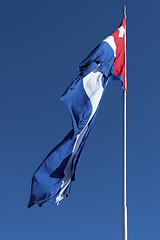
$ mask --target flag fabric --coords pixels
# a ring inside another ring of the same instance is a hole
[[[73,128],[67,135],[47,156],[35,172],[32,179],[31,193],[28,207],[30,207],[36,203],[40,206],[46,202],[54,203],[58,205],[63,198],[68,195],[71,189],[72,182],[75,180],[76,171],[83,149],[92,126],[106,86],[108,81],[113,80],[122,80],[122,88],[126,89],[125,76],[125,42],[124,40],[126,24],[126,18],[125,16],[119,28],[112,34],[97,46],[79,66],[80,74],[71,84],[62,96],[61,99],[69,109],[72,117]]]

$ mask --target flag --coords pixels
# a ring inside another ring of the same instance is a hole
[[[76,171],[82,152],[90,131],[96,114],[100,104],[107,82],[111,80],[122,80],[122,88],[126,89],[125,76],[125,40],[124,42],[126,23],[126,17],[124,17],[120,26],[117,30],[98,45],[78,67],[80,73],[76,79],[71,84],[61,97],[62,102],[64,102],[70,111],[72,119],[73,128],[59,144],[54,148],[52,150],[44,160],[35,172],[32,179],[31,193],[28,207],[30,207],[36,203],[41,206],[46,202],[54,203],[58,205],[63,198],[69,194],[72,184],[75,180]]]

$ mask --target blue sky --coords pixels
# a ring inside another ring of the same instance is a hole
[[[77,172],[76,180],[73,185],[71,194],[57,206],[45,203],[41,208],[35,205],[31,209],[27,209],[30,193],[30,188],[32,175],[39,165],[54,146],[58,144],[71,129],[71,120],[69,111],[59,99],[68,86],[78,75],[78,66],[96,45],[118,28],[123,16],[122,11],[124,3],[127,8],[127,62],[128,82],[127,105],[127,195],[128,217],[128,240],[143,240],[160,239],[160,230],[159,225],[160,217],[160,179],[159,175],[160,165],[160,147],[159,130],[160,114],[159,110],[160,96],[159,92],[160,84],[158,71],[160,34],[159,29],[159,1],[106,1],[83,0],[36,1],[21,1],[1,0],[1,37],[0,41],[1,63],[1,92],[0,96],[1,114],[0,154],[1,210],[0,216],[1,226],[0,236],[2,240],[55,239],[74,239],[78,240],[113,239],[121,239],[122,172],[122,90],[119,82],[110,82],[107,87],[93,127],[83,153]]]

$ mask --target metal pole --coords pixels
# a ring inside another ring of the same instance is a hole
[[[122,185],[122,240],[127,240],[127,214],[126,197],[126,92],[127,94],[126,90],[123,90],[123,171],[122,178],[123,176]],[[126,62],[126,28],[125,31],[125,82],[127,82]],[[126,17],[126,7],[124,6],[123,12],[125,17]]]

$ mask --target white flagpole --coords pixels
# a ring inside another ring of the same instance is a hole
[[[123,174],[122,179],[123,177],[122,184],[122,240],[127,240],[127,214],[126,197],[126,90],[123,90]],[[125,30],[125,81],[127,84],[127,80],[126,63],[126,28]],[[125,5],[123,10],[124,16],[126,16],[126,9]]]

